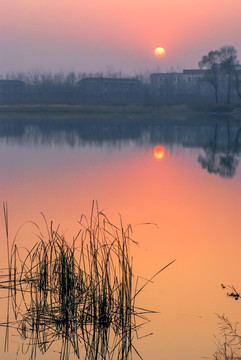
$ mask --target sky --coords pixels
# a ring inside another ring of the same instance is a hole
[[[43,71],[78,71],[82,72],[113,71],[119,71],[130,74],[136,74],[140,72],[171,71],[180,71],[184,68],[196,68],[203,55],[224,45],[235,45],[241,60],[241,23],[240,19],[241,9],[241,0],[87,0],[0,0],[0,12],[1,16],[0,29],[0,73],[38,70]],[[156,58],[153,53],[156,46],[162,46],[167,50],[164,58]]]

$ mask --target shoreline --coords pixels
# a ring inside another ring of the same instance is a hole
[[[80,105],[46,104],[22,104],[18,105],[0,105],[0,120],[17,118],[21,119],[25,118],[38,119],[43,117],[53,119],[64,119],[73,118],[77,120],[86,119],[84,120],[99,119],[112,120],[122,118],[126,120],[145,121],[172,122],[199,123],[222,122],[228,118],[235,122],[241,122],[241,105],[232,105],[222,104],[218,105],[212,104],[115,104],[84,104]]]

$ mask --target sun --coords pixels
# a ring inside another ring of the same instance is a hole
[[[155,47],[154,53],[156,57],[163,57],[165,55],[166,51],[163,47],[157,47],[156,49]]]
[[[165,154],[165,149],[162,145],[158,145],[154,147],[153,151],[153,155],[155,159],[156,160],[160,161],[161,160],[164,158]]]

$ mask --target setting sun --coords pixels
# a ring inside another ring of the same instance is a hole
[[[163,159],[165,155],[165,149],[162,145],[158,145],[154,147],[153,151],[153,155],[155,159],[159,161]]]
[[[163,57],[164,56],[166,52],[164,48],[162,47],[157,47],[156,49],[155,47],[154,53],[156,57]]]

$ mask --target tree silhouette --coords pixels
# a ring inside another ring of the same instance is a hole
[[[200,69],[205,69],[205,80],[209,82],[213,87],[215,92],[215,96],[216,102],[217,104],[219,102],[218,91],[218,66],[220,59],[220,52],[217,50],[213,51],[209,51],[208,55],[203,56],[201,62],[200,60],[199,65]]]
[[[226,100],[228,104],[230,103],[231,93],[232,88],[234,88],[238,96],[241,98],[241,71],[239,65],[238,57],[236,48],[233,46],[222,46],[219,50],[209,51],[208,55],[204,55],[199,63],[199,68],[205,70],[204,75],[204,79],[214,87],[216,103],[220,102],[219,101],[219,93],[223,88],[223,84],[227,85],[227,95]]]
[[[230,103],[231,87],[231,81],[233,77],[235,79],[234,73],[235,75],[237,64],[238,66],[237,52],[236,48],[232,46],[225,46],[220,49],[220,50],[219,54],[220,58],[221,69],[226,77],[227,75],[227,101],[228,105]]]

